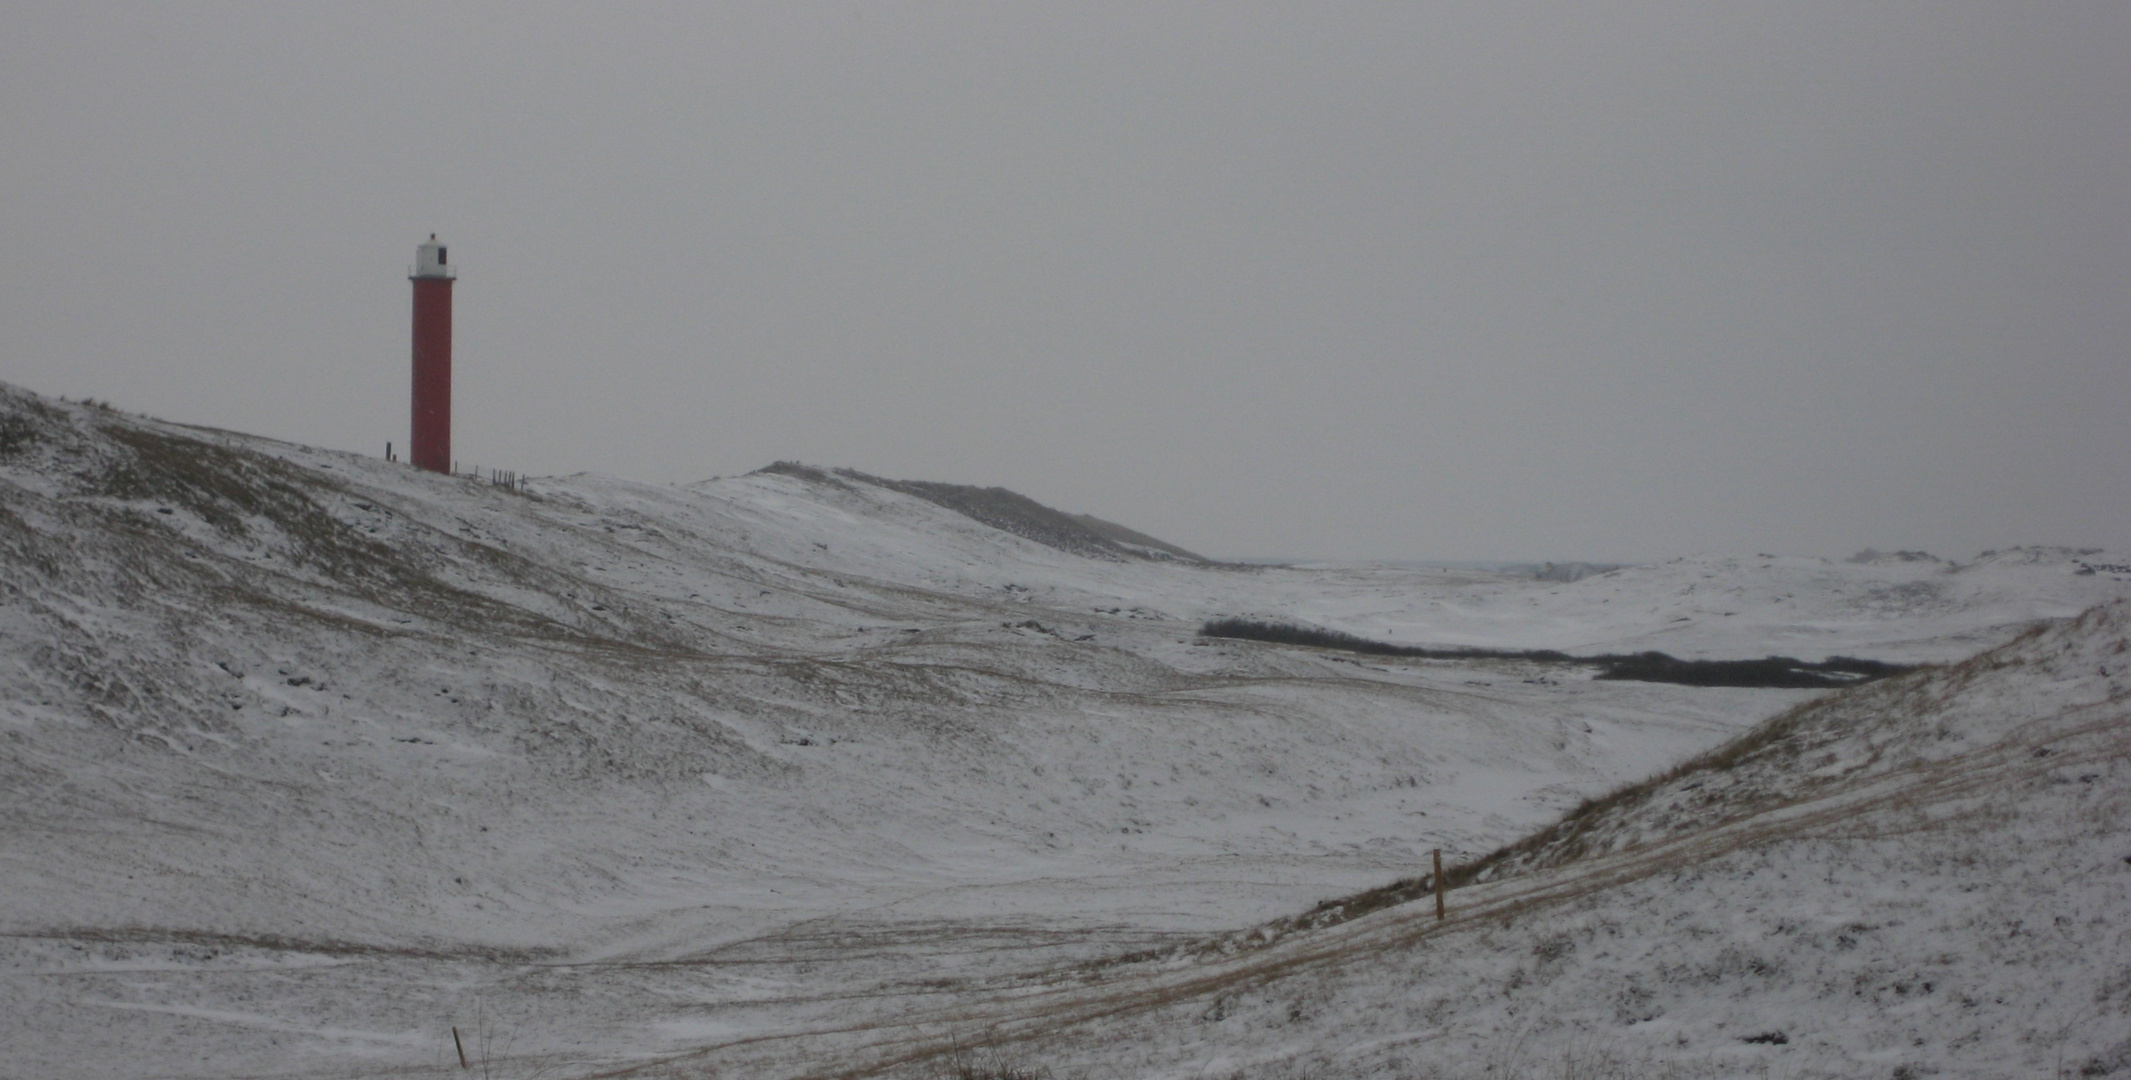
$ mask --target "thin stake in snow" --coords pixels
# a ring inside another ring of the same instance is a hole
[[[454,1025],[451,1030],[453,1035],[455,1047],[463,1070],[470,1069],[470,1065],[466,1056],[458,1028]]]
[[[1446,889],[1440,848],[1432,850],[1433,865],[1433,878],[1436,912],[1436,918],[1440,921],[1446,918]]]

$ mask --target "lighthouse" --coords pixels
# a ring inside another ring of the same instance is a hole
[[[452,288],[456,270],[448,262],[448,250],[432,233],[428,242],[418,246],[416,262],[409,273],[412,284],[412,378],[410,460],[418,468],[447,473],[451,471],[451,404]]]

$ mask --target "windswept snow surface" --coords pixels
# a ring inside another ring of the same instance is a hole
[[[1090,960],[1171,949],[1421,870],[1432,847],[1462,859],[1514,840],[1584,799],[1711,747],[1814,693],[1602,682],[1524,663],[1390,661],[1194,637],[1200,620],[1229,615],[1288,619],[1416,644],[1947,661],[2131,591],[2121,555],[2024,548],[1962,565],[1698,557],[1558,584],[1507,575],[1362,566],[1234,568],[1082,558],[1006,534],[932,503],[858,480],[759,474],[672,488],[588,476],[536,481],[523,493],[335,452],[147,420],[0,388],[0,1076],[406,1075],[453,1064],[452,1025],[517,1073],[567,1075],[981,1000]]]
[[[1069,1075],[1290,1080],[1312,1077],[2093,1077],[2131,1074],[2131,637],[2131,604],[2114,602],[1969,660],[1832,695],[1787,713],[1731,745],[1543,833],[1482,883],[1455,890],[1446,921],[1424,903],[1395,907],[1324,929],[1227,938],[1216,951],[1182,950],[1062,977],[1016,997],[1000,993],[957,1014],[907,1017],[902,1032],[949,1027],[984,1060]],[[938,1050],[883,1028],[819,1034],[814,1042],[864,1069]],[[699,1067],[769,1064],[736,1045],[687,1063]]]

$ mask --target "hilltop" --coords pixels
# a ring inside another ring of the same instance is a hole
[[[793,462],[778,462],[759,470],[758,474],[788,475],[817,484],[848,486],[848,482],[904,493],[952,510],[1004,532],[1063,551],[1096,559],[1117,561],[1126,559],[1177,560],[1211,566],[1214,561],[1172,544],[1089,514],[1066,514],[1003,487],[986,488],[937,482],[888,480],[848,468],[825,470]]]

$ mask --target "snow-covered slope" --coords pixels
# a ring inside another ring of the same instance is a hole
[[[2131,1073],[2131,741],[2131,604],[2114,602],[1963,662],[1836,694],[1797,708],[1658,780],[1627,789],[1486,862],[1480,882],[1452,890],[1446,921],[1421,901],[1308,931],[1284,924],[920,1011],[892,1012],[799,1040],[814,1054],[860,1073],[928,1074],[953,1046],[966,1060],[1052,1074],[1298,1080],[1305,1077],[1898,1077],[2116,1076]],[[777,1048],[734,1043],[672,1064],[674,1070],[777,1068]]]
[[[0,388],[0,1023],[0,1040],[21,1076],[336,1074],[437,1062],[452,1026],[501,1017],[520,1058],[596,1062],[679,1051],[722,1035],[804,1031],[856,985],[951,990],[1091,956],[1165,948],[1417,871],[1431,847],[1471,856],[1515,839],[1581,800],[1711,746],[1811,693],[1589,682],[1511,663],[1386,662],[1197,637],[1197,624],[1219,614],[1269,614],[1413,640],[1526,646],[1663,647],[1695,656],[1811,651],[1785,635],[1807,633],[1836,653],[1949,658],[2024,622],[2125,594],[2107,556],[2031,552],[1962,569],[1701,559],[1557,584],[1499,575],[1359,567],[1248,569],[1082,557],[1008,534],[932,502],[860,480],[765,473],[676,488],[585,476],[535,482],[523,493],[334,452],[157,422]]]

